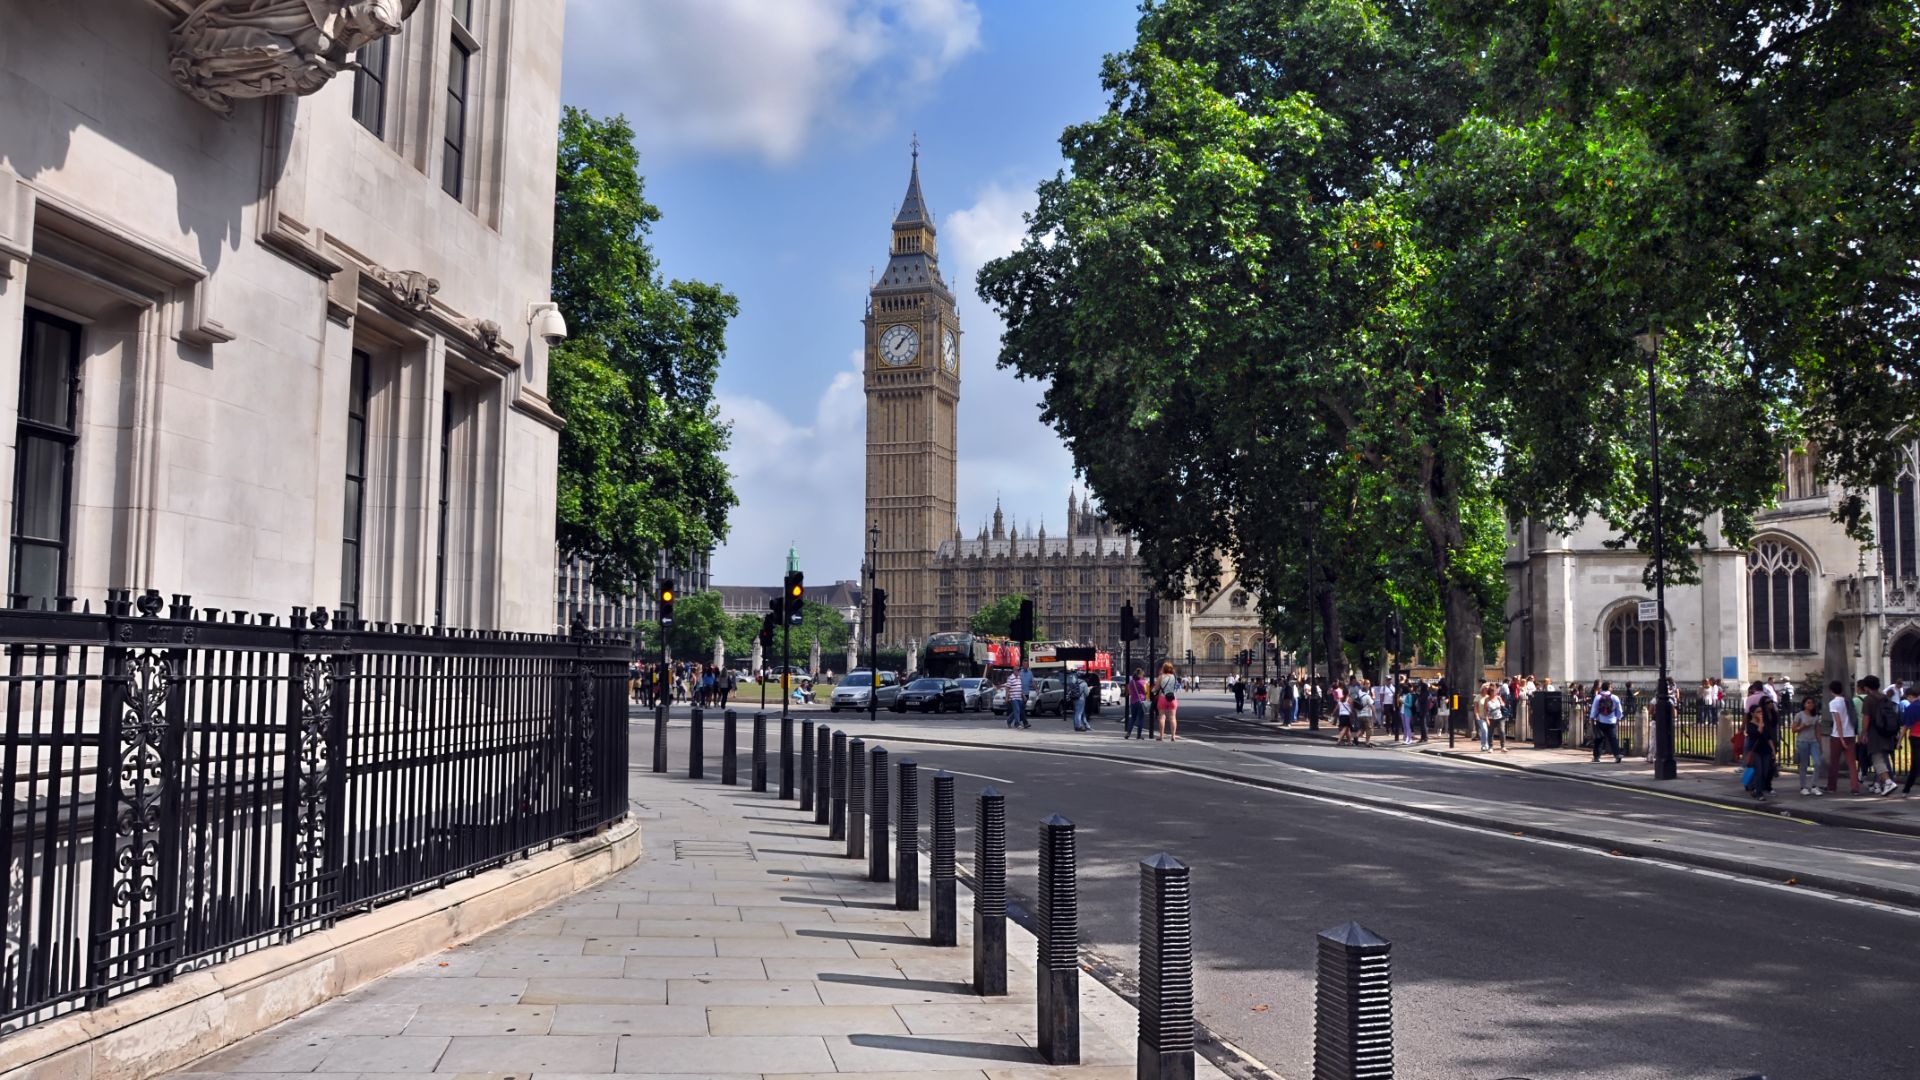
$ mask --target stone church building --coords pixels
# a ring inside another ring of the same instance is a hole
[[[866,521],[878,525],[878,585],[888,593],[886,644],[907,647],[939,631],[964,629],[975,611],[1001,597],[1019,592],[1032,596],[1045,637],[1080,641],[1119,652],[1119,609],[1129,600],[1143,616],[1147,586],[1142,561],[1132,538],[1116,529],[1086,496],[1070,492],[1064,534],[1007,522],[999,506],[971,539],[958,527],[957,448],[962,366],[961,331],[953,294],[940,273],[935,220],[922,193],[916,148],[907,191],[892,224],[889,261],[870,291],[864,322],[867,416]],[[1255,607],[1230,576],[1213,594],[1162,598],[1167,638],[1160,646],[1179,660],[1192,649],[1203,673],[1225,675],[1227,658],[1259,642]]]
[[[1868,673],[1903,681],[1920,680],[1920,552],[1916,543],[1916,477],[1920,477],[1920,443],[1914,443],[1894,483],[1868,493],[1876,542],[1864,545],[1851,539],[1829,518],[1841,493],[1818,480],[1808,456],[1795,452],[1782,461],[1779,503],[1758,515],[1755,539],[1744,549],[1727,544],[1717,528],[1709,528],[1699,585],[1667,587],[1671,671],[1683,686],[1708,676],[1749,680],[1785,676],[1803,688],[1811,679],[1847,681]],[[1506,653],[1508,671],[1584,681],[1600,678],[1654,685],[1658,660],[1657,626],[1639,621],[1639,603],[1653,596],[1641,583],[1644,555],[1602,546],[1612,535],[1603,522],[1588,521],[1564,536],[1523,520],[1511,529],[1507,559],[1509,644]]]
[[[366,0],[267,5],[250,0],[0,0],[0,388],[0,532],[8,546],[6,590],[17,604],[53,606],[66,596],[98,604],[110,587],[155,588],[219,610],[285,613],[293,605],[323,606],[368,620],[528,631],[552,629],[558,418],[545,398],[548,342],[565,331],[548,298],[564,5],[560,0]]]

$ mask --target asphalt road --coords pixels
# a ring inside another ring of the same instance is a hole
[[[1857,903],[1305,798],[1161,769],[1047,755],[893,742],[893,753],[960,774],[961,852],[970,859],[972,794],[991,782],[1008,796],[1011,893],[1016,902],[1031,906],[1037,821],[1057,811],[1078,823],[1083,941],[1123,970],[1135,972],[1139,858],[1170,851],[1194,868],[1198,1015],[1212,1030],[1291,1080],[1311,1075],[1313,935],[1353,918],[1394,943],[1397,1075],[1414,1080],[1492,1080],[1503,1077],[1716,1080],[1764,1073],[1773,1080],[1920,1076],[1920,1027],[1907,1021],[1920,994],[1920,916]],[[1449,770],[1503,784],[1508,775],[1376,749],[1329,754],[1357,759],[1351,770]],[[646,768],[648,732],[636,724],[632,763]],[[1543,779],[1579,799],[1605,788]],[[1755,816],[1701,808],[1713,823]],[[710,776],[717,777],[718,736],[709,730]],[[1142,751],[1177,753],[1175,746],[1148,744]],[[677,730],[672,760],[686,760]],[[1757,826],[1811,828],[1755,819]]]

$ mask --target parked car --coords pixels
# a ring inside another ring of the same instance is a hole
[[[1123,704],[1123,685],[1119,680],[1111,679],[1106,679],[1101,681],[1100,690],[1100,703],[1102,707],[1117,706]]]
[[[956,680],[928,677],[913,680],[897,694],[892,706],[892,711],[903,712],[911,710],[940,713],[951,711],[958,712],[963,710],[965,703],[965,693]]]
[[[834,688],[830,701],[830,711],[837,712],[842,709],[865,710],[870,706],[869,697],[873,692],[873,672],[866,670],[857,670],[844,676]],[[881,672],[877,698],[873,706],[880,709],[891,709],[901,691],[898,676],[892,672]]]
[[[993,706],[996,695],[996,687],[986,678],[964,678],[957,681],[965,693],[965,707],[972,711],[984,711]]]
[[[1050,712],[1058,716],[1064,716],[1065,686],[1063,679],[1051,676],[1035,680],[1028,711],[1030,715],[1043,715]]]

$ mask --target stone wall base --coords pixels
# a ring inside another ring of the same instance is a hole
[[[627,819],[594,836],[546,851],[486,873],[345,919],[333,927],[179,976],[168,984],[126,994],[97,1009],[59,1017],[0,1039],[0,1080],[150,1080],[290,1018],[401,967],[476,936],[606,878],[633,863],[641,852],[640,826]]]

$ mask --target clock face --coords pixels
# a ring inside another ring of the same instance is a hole
[[[917,354],[919,346],[919,333],[909,325],[895,324],[884,331],[879,340],[879,357],[890,366],[903,366],[912,362]]]
[[[948,329],[944,332],[942,344],[942,356],[944,369],[950,374],[957,374],[958,363],[957,336],[953,330]]]

